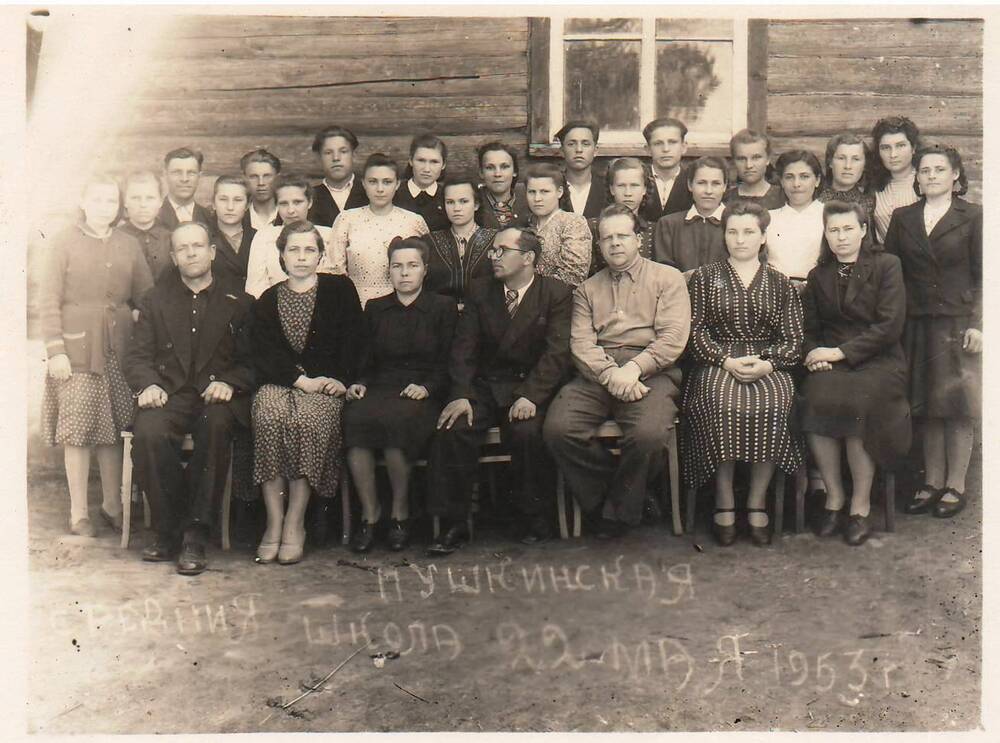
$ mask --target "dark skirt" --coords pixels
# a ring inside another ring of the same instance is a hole
[[[801,387],[801,427],[803,431],[838,439],[853,437],[862,438],[865,449],[879,466],[890,469],[909,451],[912,433],[909,405],[905,396],[906,386],[903,374],[873,367],[855,370],[839,365],[832,370],[812,373],[806,376]]]
[[[971,324],[968,317],[939,316],[935,317],[908,317],[904,333],[904,349],[910,369],[909,399],[914,418],[966,418],[979,419],[981,415],[981,354],[969,354],[962,349],[964,334]]]
[[[402,388],[397,385],[377,385],[368,387],[364,399],[348,401],[344,416],[345,447],[350,448],[378,449],[393,448],[401,449],[411,461],[420,457],[434,432],[442,406],[440,400],[432,398],[417,401],[399,396]]]
[[[135,409],[132,393],[125,380],[115,353],[107,350],[104,374],[75,372],[67,380],[57,381],[47,375],[42,405],[42,431],[45,442],[49,445],[91,446],[116,444],[121,441],[120,432],[131,425]]]

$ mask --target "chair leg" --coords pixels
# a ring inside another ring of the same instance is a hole
[[[576,498],[571,496],[573,509],[573,529],[572,533],[574,538],[578,538],[581,536],[582,516],[581,510],[578,502]]]
[[[785,490],[785,477],[782,472],[776,471],[773,477],[774,495],[774,536],[780,539],[783,535],[783,525]]]
[[[440,516],[434,516],[432,520],[432,535],[435,540],[439,538],[440,532]]]
[[[675,425],[670,431],[667,445],[670,493],[673,532],[676,537],[684,533],[681,520],[680,505],[680,483],[679,462],[677,442],[677,429]]]
[[[151,509],[149,503],[148,497],[143,491],[142,497],[144,512],[144,525],[147,530],[151,528]]]
[[[569,535],[567,525],[565,495],[565,481],[561,470],[557,470],[556,489],[557,509],[560,534],[561,539],[568,539]]]
[[[685,524],[686,533],[693,534],[695,530],[696,510],[696,505],[698,489],[690,486],[686,491]]]
[[[233,465],[233,452],[231,446],[230,459],[226,482],[222,496],[222,514],[221,535],[222,547],[223,551],[227,551],[231,550],[230,533],[231,505],[232,491]]]
[[[467,527],[469,535],[470,542],[474,539],[474,515],[470,512],[467,517]]]
[[[895,476],[893,472],[888,471],[883,474],[884,480],[884,503],[886,532],[895,532]]]
[[[795,482],[795,533],[802,533],[805,529],[805,495],[808,489],[808,471],[806,470],[803,478],[801,470],[805,470],[805,464],[796,475]]]
[[[342,506],[342,545],[346,546],[350,543],[351,533],[351,515],[349,478],[346,470],[342,473],[340,486]]]
[[[123,521],[120,544],[121,549],[127,549],[129,545],[131,526],[131,509],[133,468],[132,459],[132,434],[123,436],[123,454],[121,498],[123,513]]]
[[[491,505],[495,513],[497,507],[497,492],[496,471],[494,467],[490,466],[487,468]]]

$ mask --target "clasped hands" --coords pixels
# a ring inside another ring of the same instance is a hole
[[[774,371],[774,366],[770,361],[761,359],[758,355],[748,355],[740,357],[728,357],[723,364],[723,368],[728,372],[738,381],[745,384],[752,383]]]
[[[833,369],[832,364],[843,360],[846,358],[843,352],[838,348],[822,347],[818,347],[811,350],[807,355],[803,363],[809,372],[828,371]]]
[[[337,379],[323,376],[319,376],[313,378],[302,375],[295,382],[293,386],[302,391],[308,393],[321,393],[336,397],[344,395],[347,390],[344,384]]]
[[[620,366],[612,369],[605,385],[609,392],[618,399],[625,402],[632,402],[642,399],[651,389],[640,381],[642,371],[638,364],[631,360]]]

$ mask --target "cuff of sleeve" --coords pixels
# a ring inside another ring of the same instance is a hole
[[[51,358],[57,355],[66,354],[65,345],[63,339],[57,339],[46,343],[45,346],[48,358]]]
[[[641,371],[640,378],[644,378],[659,371],[659,367],[651,354],[646,351],[642,351],[630,360],[634,363],[639,366]]]
[[[596,375],[598,381],[602,386],[606,386],[609,378],[612,372],[615,367],[609,365],[602,371]]]

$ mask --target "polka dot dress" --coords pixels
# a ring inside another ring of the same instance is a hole
[[[344,400],[319,393],[307,393],[294,388],[265,384],[258,391],[252,404],[252,421],[254,437],[254,483],[259,484],[280,477],[292,480],[304,477],[317,495],[329,498],[336,496],[342,465],[342,416]],[[277,298],[278,313],[285,335],[293,349],[300,353],[305,346],[314,311],[318,284],[306,292],[298,293],[288,288],[287,282],[280,285]]]
[[[771,462],[790,474],[803,462],[804,447],[801,440],[789,427],[795,392],[792,376],[787,371],[800,363],[803,334],[803,317],[800,299],[789,281],[774,269],[763,265],[748,288],[744,286],[727,259],[698,268],[691,277],[692,328],[688,351],[695,363],[683,397],[685,436],[681,437],[685,478],[689,486],[697,487],[713,476],[719,464],[726,461]],[[741,383],[721,367],[726,358],[752,354],[767,356],[776,370],[750,384]]]
[[[106,350],[105,374],[74,372],[68,380],[57,381],[47,375],[42,407],[42,426],[44,439],[48,445],[95,446],[120,443],[120,432],[131,425],[134,412],[134,400],[113,351]]]

